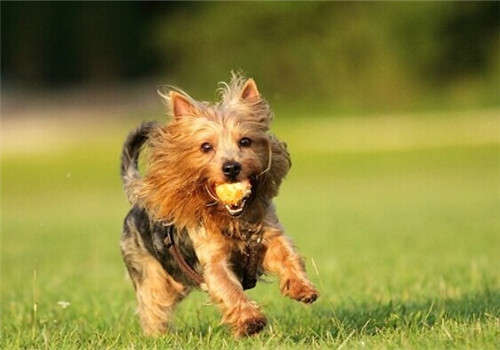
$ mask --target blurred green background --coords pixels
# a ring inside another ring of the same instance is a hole
[[[4,86],[50,88],[93,83],[121,82],[153,76],[160,82],[177,84],[206,98],[212,98],[213,83],[225,78],[231,69],[241,69],[255,77],[269,98],[278,102],[299,104],[308,103],[341,110],[381,110],[499,105],[500,99],[496,88],[500,83],[500,43],[499,4],[495,2],[479,3],[456,2],[390,3],[329,2],[173,3],[143,2],[115,3],[4,3],[2,7],[2,75]]]
[[[1,2],[2,30],[1,286],[1,319],[0,348],[228,348],[452,348],[497,349],[500,345],[500,142],[500,3],[430,2],[421,3],[265,2],[240,3],[62,2],[43,3]],[[181,305],[174,319],[175,330],[159,340],[143,338],[136,319],[134,295],[118,250],[122,221],[129,207],[121,188],[118,169],[120,147],[128,131],[145,119],[165,120],[164,109],[155,91],[160,84],[177,84],[197,98],[214,100],[217,81],[228,80],[230,70],[241,70],[254,78],[276,112],[273,131],[289,145],[294,165],[276,201],[280,219],[306,259],[309,274],[322,293],[319,301],[308,308],[280,297],[276,283],[261,283],[249,295],[260,303],[271,324],[259,337],[236,342],[219,323],[219,316],[204,294],[196,292]]]

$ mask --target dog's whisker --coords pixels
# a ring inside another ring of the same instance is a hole
[[[217,204],[219,200],[218,199],[215,195],[211,192],[206,183],[205,184],[205,189],[211,198],[214,200],[215,204]]]
[[[272,148],[269,139],[266,139],[267,144],[268,148],[268,163],[266,169],[265,169],[260,173],[256,176],[259,177],[263,175],[271,169],[272,163]]]

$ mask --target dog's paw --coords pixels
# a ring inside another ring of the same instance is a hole
[[[262,316],[254,318],[248,319],[243,322],[239,325],[235,331],[235,335],[238,337],[249,336],[254,335],[258,333],[263,330],[267,323],[267,319],[263,316]]]
[[[267,323],[265,316],[261,314],[257,308],[251,307],[246,309],[242,310],[240,317],[234,326],[234,333],[236,337],[250,336],[258,333],[263,330]]]
[[[313,303],[319,297],[319,293],[310,282],[300,279],[296,279],[292,278],[288,279],[282,284],[281,289],[282,294],[289,297],[293,299],[304,303],[309,304]]]

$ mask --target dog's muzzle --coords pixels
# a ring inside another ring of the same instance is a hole
[[[250,194],[249,194],[243,198],[238,204],[225,204],[225,207],[228,212],[231,216],[236,217],[242,214],[245,208],[246,203],[250,196]]]

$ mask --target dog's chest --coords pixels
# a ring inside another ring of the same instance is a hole
[[[262,225],[249,224],[244,222],[237,222],[228,226],[225,231],[214,233],[209,233],[202,227],[187,233],[200,260],[203,261],[217,260],[222,259],[228,261],[230,267],[234,272],[242,284],[244,289],[249,289],[254,287],[258,278],[263,272],[261,268],[264,249],[262,242]]]

